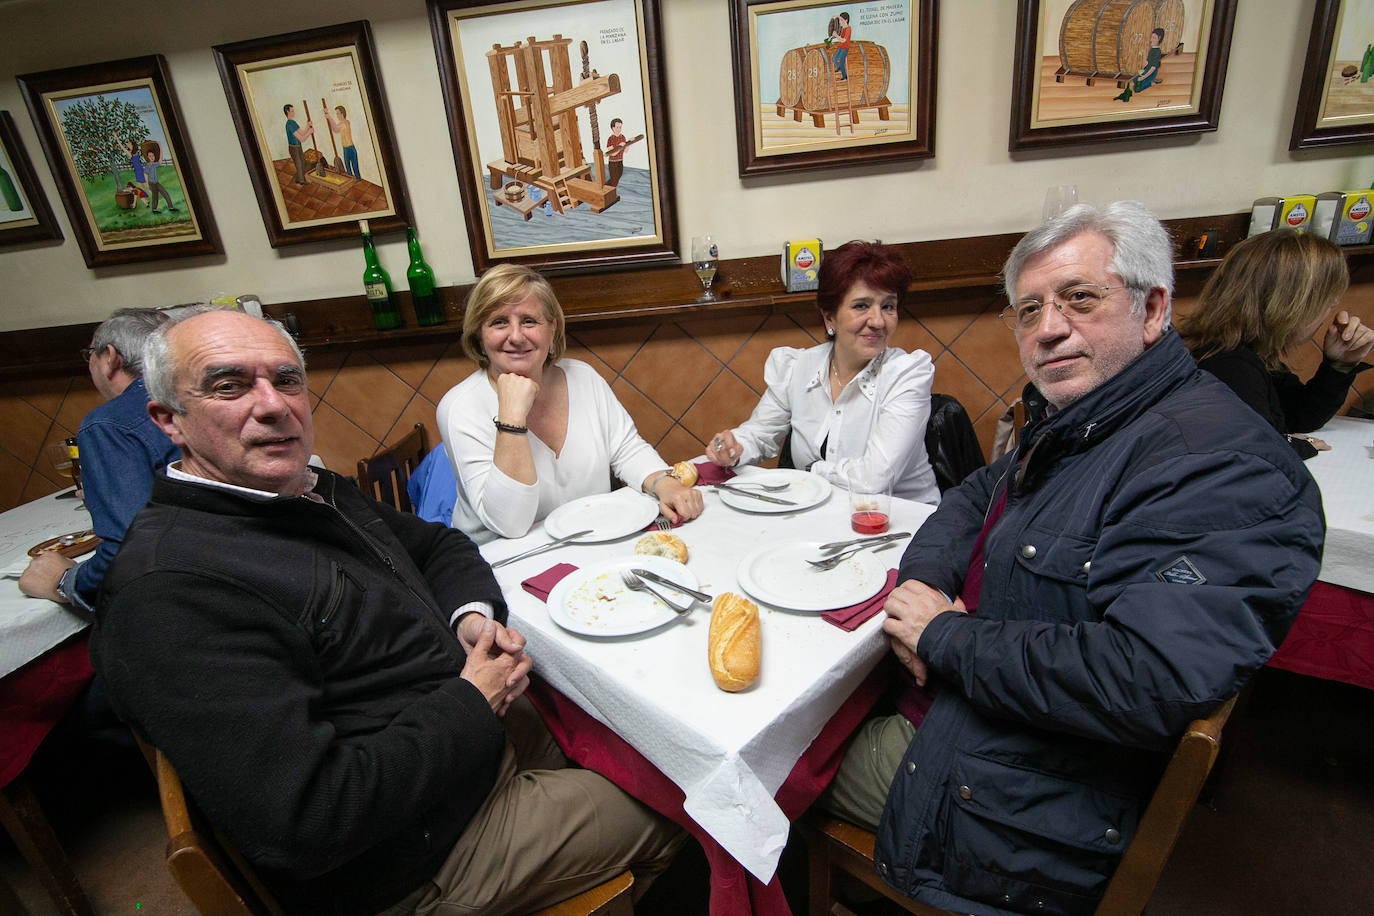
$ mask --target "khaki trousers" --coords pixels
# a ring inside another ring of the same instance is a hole
[[[817,801],[820,807],[845,820],[876,832],[893,778],[916,730],[905,717],[899,713],[866,720],[857,731],[841,762],[834,779]]]
[[[596,773],[570,766],[529,701],[522,698],[512,705],[505,718],[507,744],[496,784],[459,839],[433,881],[386,911],[384,916],[481,914],[487,916],[528,913],[587,890],[630,868],[634,872],[636,898],[667,865],[687,835]]]

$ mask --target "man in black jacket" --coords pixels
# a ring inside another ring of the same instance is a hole
[[[1319,569],[1325,527],[1317,487],[1282,438],[1217,380],[1199,370],[1169,323],[1173,249],[1163,226],[1140,205],[1126,201],[1098,210],[1082,204],[1029,234],[1013,250],[1003,274],[1011,305],[1002,314],[1015,336],[1029,384],[1022,396],[1030,418],[1017,449],[949,491],[909,545],[885,611],[884,632],[914,684],[897,703],[903,714],[873,719],[852,743],[826,802],[836,813],[876,830],[875,867],[903,894],[959,913],[1082,916],[1092,913],[1156,783],[1168,752],[1190,720],[1206,715],[1238,689],[1281,643]]]
[[[489,567],[465,535],[372,502],[344,477],[306,466],[314,437],[303,360],[281,327],[236,312],[208,312],[168,326],[151,337],[144,357],[152,417],[184,455],[154,486],[151,503],[138,515],[101,589],[91,655],[124,719],[168,756],[205,815],[253,865],[290,912],[406,913],[444,903],[486,914],[521,912],[563,899],[631,867],[646,878],[665,867],[680,839],[678,831],[594,773],[569,768],[522,694],[530,665],[521,635],[505,626],[506,606]]]

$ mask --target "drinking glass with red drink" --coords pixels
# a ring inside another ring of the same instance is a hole
[[[881,534],[889,528],[890,484],[885,474],[865,467],[856,467],[848,473],[851,508],[851,528],[857,533],[867,535]]]

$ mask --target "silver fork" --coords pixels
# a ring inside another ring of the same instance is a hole
[[[777,484],[768,484],[761,482],[730,480],[731,486],[746,486],[755,487],[767,492],[779,492],[789,488],[791,484],[786,482]]]
[[[686,606],[680,606],[672,601],[662,593],[637,576],[632,569],[625,568],[621,572],[621,578],[623,583],[632,590],[644,591],[653,595],[678,614],[686,614],[691,608],[690,600]]]
[[[672,526],[671,521],[661,514],[653,520],[653,527],[659,531],[666,531],[671,530]]]
[[[822,570],[829,570],[838,566],[841,562],[862,551],[875,546],[871,543],[862,545],[821,560],[806,560],[811,565]],[[896,546],[895,542],[890,542],[876,546],[875,553]]]

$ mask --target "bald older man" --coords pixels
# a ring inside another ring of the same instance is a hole
[[[522,694],[530,664],[521,635],[505,626],[506,606],[490,569],[464,534],[369,501],[347,478],[306,467],[314,439],[303,359],[281,326],[234,312],[209,312],[173,324],[151,337],[144,357],[152,418],[182,451],[134,523],[105,580],[90,648],[117,708],[136,730],[166,754],[206,816],[252,864],[288,911],[313,913],[524,912],[570,896],[630,867],[645,879],[665,868],[682,834],[593,772],[570,769]]]

